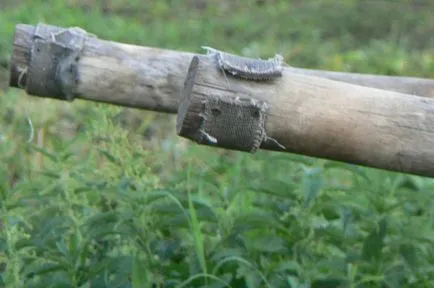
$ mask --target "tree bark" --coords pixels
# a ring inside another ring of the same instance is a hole
[[[295,153],[394,171],[434,177],[434,99],[432,99],[334,81],[319,77],[309,76],[285,70],[282,77],[269,82],[262,82],[237,79],[221,72],[213,58],[206,56],[195,56],[190,66],[179,106],[177,124],[177,134],[202,144],[244,151],[253,152],[258,148]]]

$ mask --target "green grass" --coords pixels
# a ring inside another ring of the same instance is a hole
[[[434,180],[295,155],[261,151],[253,155],[195,145],[175,136],[174,116],[82,101],[70,103],[27,96],[22,90],[4,88],[0,93],[0,287],[196,287],[434,287]],[[434,77],[434,22],[432,1],[331,1],[272,0],[268,1],[168,1],[85,0],[13,1],[5,0],[0,6],[0,86],[7,87],[6,71],[15,24],[35,24],[39,22],[62,26],[79,26],[101,38],[135,44],[196,52],[204,45],[250,56],[268,57],[277,52],[282,53],[291,65],[311,68],[395,75]]]

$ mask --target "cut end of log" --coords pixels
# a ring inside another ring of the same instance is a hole
[[[265,122],[268,109],[267,103],[248,97],[241,97],[230,95],[230,93],[217,93],[223,89],[219,85],[211,86],[200,82],[200,73],[205,71],[201,71],[200,66],[200,57],[194,56],[190,65],[182,94],[181,102],[178,109],[177,130],[178,135],[200,144],[211,145],[228,149],[243,151],[254,153],[267,138],[265,131]]]
[[[9,80],[9,86],[19,88],[25,88],[27,81],[27,71],[30,59],[30,49],[32,38],[34,33],[35,27],[31,25],[19,24],[16,26],[13,38],[12,51],[9,70],[10,75]]]
[[[177,135],[188,138],[194,138],[194,135],[200,127],[200,119],[199,117],[191,119],[191,115],[188,113],[191,108],[191,98],[194,82],[195,80],[199,62],[198,56],[194,56],[192,59],[188,70],[186,79],[184,83],[184,87],[181,93],[181,100],[179,104],[178,109],[176,129]]]
[[[10,67],[10,86],[25,89],[29,95],[54,98],[63,100],[72,101],[76,93],[76,85],[78,81],[77,63],[80,58],[80,54],[87,39],[94,36],[79,28],[74,27],[70,28],[63,28],[40,23],[36,26],[24,25],[20,24],[16,26],[13,42],[12,55]]]

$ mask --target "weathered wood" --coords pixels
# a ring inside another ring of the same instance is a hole
[[[78,80],[74,89],[74,97],[94,101],[163,112],[176,113],[185,76],[191,59],[196,54],[155,48],[145,47],[102,40],[95,37],[89,37],[85,42],[81,50],[80,58],[76,64]],[[379,76],[309,70],[291,67],[285,67],[285,71],[302,74],[314,74],[322,77],[369,86],[428,97],[434,97],[434,80],[415,78]],[[16,28],[13,43],[12,56],[10,68],[10,86],[26,89],[30,59],[30,51],[35,43],[35,30],[37,26],[18,24]],[[53,34],[66,29],[50,25]],[[53,98],[59,98],[59,95],[52,95]],[[40,67],[41,71],[46,67]]]
[[[131,45],[102,40],[90,36],[84,44],[77,67],[79,77],[75,97],[88,100],[124,106],[164,112],[176,113],[180,93],[191,58],[193,54],[161,49]],[[30,61],[30,50],[34,41],[35,26],[20,24],[16,26],[10,70],[10,86],[25,89],[27,84],[27,73]],[[53,26],[53,30],[61,29]],[[54,94],[52,98],[59,98]]]
[[[200,90],[202,100],[220,100],[231,109],[231,96],[255,100],[267,106],[263,131],[266,137],[262,137],[260,147],[264,149],[291,152],[316,157],[330,159],[384,169],[434,177],[434,127],[434,104],[433,93],[434,81],[425,79],[366,75],[316,71],[289,67],[285,68],[280,79],[264,83],[226,78],[207,56],[199,56],[199,72],[192,85],[193,94]],[[176,114],[180,102],[186,74],[195,54],[112,42],[87,36],[74,61],[62,63],[62,72],[74,66],[75,81],[68,82],[71,98],[60,96],[67,100],[75,97],[89,100]],[[58,40],[37,36],[35,26],[17,25],[13,45],[12,59],[10,67],[10,86],[29,90],[29,66],[36,63],[30,52],[38,41],[49,41]],[[223,142],[227,148],[253,151],[258,147],[244,144],[231,145],[232,138],[238,134],[234,133]],[[403,92],[407,94],[365,87],[331,80],[327,78]],[[56,34],[66,29],[53,26],[47,28],[48,35]],[[187,100],[185,116],[191,112],[192,105]],[[253,106],[246,106],[253,113],[258,113]],[[43,89],[46,80],[42,80],[38,89]],[[183,122],[178,130],[181,135]],[[41,62],[41,71],[46,69]],[[58,94],[49,97],[60,98]],[[53,75],[58,78],[58,70]],[[65,94],[61,88],[59,94]],[[34,72],[38,67],[31,67]],[[240,114],[246,114],[247,109]],[[416,94],[423,97],[409,95]]]
[[[251,152],[255,152],[260,146],[266,136],[264,126],[268,109],[267,103],[250,98],[248,95],[241,97],[241,93],[221,87],[213,87],[213,89],[219,89],[218,93],[202,93],[202,87],[203,83],[196,81],[196,73],[198,72],[199,58],[195,55],[190,66],[182,95],[182,100],[178,108],[177,127],[177,134],[201,144],[216,145],[220,147],[231,149]]]
[[[283,72],[283,77],[266,83],[239,79],[223,74],[210,56],[195,56],[189,68],[178,111],[177,130],[179,135],[203,144],[245,151],[241,142],[246,143],[245,139],[234,139],[234,135],[251,120],[246,113],[238,113],[239,120],[227,123],[226,130],[218,126],[225,122],[225,111],[240,109],[234,98],[252,99],[257,102],[263,101],[268,104],[268,110],[261,112],[266,114],[264,134],[260,148],[295,153],[310,156],[341,161],[389,170],[434,177],[434,99],[412,96],[406,94],[349,84],[318,77],[304,75],[287,70]],[[232,105],[231,108],[219,106],[219,101],[225,105]],[[216,109],[217,114],[209,113],[210,109]],[[218,141],[223,137],[223,145]],[[228,144],[228,139],[234,142]]]
[[[303,68],[286,67],[287,71],[305,75],[316,76],[357,85],[404,93],[425,97],[434,98],[434,80],[414,77],[393,76],[351,73],[337,72],[333,71],[305,69]]]

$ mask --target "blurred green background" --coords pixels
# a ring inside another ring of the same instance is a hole
[[[248,56],[268,58],[279,51],[291,66],[341,71],[434,78],[434,2],[427,0],[316,0],[175,1],[105,0],[51,0],[45,1],[1,0],[0,9],[0,287],[339,287],[434,287],[434,180],[284,153],[260,152],[254,155],[195,145],[175,136],[174,116],[77,100],[70,103],[28,96],[21,90],[8,88],[8,65],[15,25],[44,23],[61,26],[78,26],[104,39],[141,45],[202,53],[200,46],[205,45]]]

